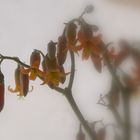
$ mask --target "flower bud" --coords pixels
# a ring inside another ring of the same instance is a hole
[[[60,36],[58,40],[57,51],[57,60],[59,65],[63,65],[66,59],[67,55],[67,50],[68,52],[67,48],[66,43],[67,45],[66,38],[63,34],[63,36]]]
[[[93,12],[94,8],[93,5],[89,5],[85,8],[84,12],[86,13],[90,13]]]
[[[40,64],[41,56],[40,58],[40,53],[38,51],[34,50],[31,55],[30,60],[30,66],[33,68],[37,68],[38,69]]]
[[[95,27],[92,25],[85,23],[87,24],[82,24],[78,33],[78,38],[80,42],[86,41],[93,38],[93,32]]]
[[[65,34],[66,32],[65,36],[66,34],[66,39],[68,43],[68,44],[73,45],[75,43],[76,37],[76,31],[77,27],[76,24],[75,24],[72,22],[71,22],[67,24],[66,26],[66,30]]]
[[[65,83],[66,77],[65,71],[63,66],[61,66],[59,67],[60,73],[60,78],[61,76],[60,81],[63,85],[64,81]]]
[[[56,43],[55,43],[52,41],[51,40],[48,44],[48,48],[47,48],[49,60],[50,59],[52,60],[55,59],[56,49]]]
[[[5,90],[4,81],[4,76],[2,72],[1,71],[0,69],[0,112],[1,112],[4,106],[4,94]]]
[[[30,74],[30,80],[35,80],[37,76],[36,73],[37,69],[39,69],[40,62],[41,60],[40,53],[36,50],[34,50],[31,55],[30,60],[31,69]]]
[[[22,69],[25,69],[21,67],[20,78],[20,96],[26,96],[29,90],[29,77],[28,73],[23,72]]]
[[[54,72],[58,71],[58,66],[56,58],[52,59],[49,58],[48,53],[45,57],[45,59],[43,63],[45,64],[43,64],[44,66],[43,67],[45,68],[43,68],[45,71]]]
[[[13,89],[9,86],[8,85],[8,90],[13,93],[19,92],[20,90],[20,65],[18,65],[18,66],[15,70],[15,85],[16,85],[15,89]]]

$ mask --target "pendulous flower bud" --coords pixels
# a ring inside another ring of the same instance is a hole
[[[68,52],[67,46],[66,37],[63,35],[58,38],[57,52],[57,60],[59,65],[63,65],[66,59],[67,55],[67,50]]]
[[[29,77],[28,73],[24,72],[21,70],[20,75],[20,96],[26,96],[29,90]],[[21,67],[21,69],[25,69],[23,68]]]
[[[4,81],[4,76],[2,72],[1,71],[0,69],[0,112],[1,112],[4,106],[4,94],[5,90]]]

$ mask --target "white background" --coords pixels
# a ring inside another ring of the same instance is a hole
[[[0,0],[0,53],[11,56],[19,56],[21,60],[28,64],[30,55],[33,49],[39,49],[46,53],[46,44],[51,40],[56,41],[58,37],[62,32],[64,25],[62,24],[79,15],[87,4],[93,4],[95,7],[95,12],[88,16],[89,22],[98,24],[103,34],[104,38],[108,41],[112,41],[116,42],[120,38],[128,38],[131,40],[138,40],[140,37],[140,14],[139,7],[135,8],[136,7],[127,6],[104,0],[93,0],[89,1],[85,0]],[[35,82],[31,82],[31,85],[34,85],[34,91],[28,95],[25,99],[20,99],[14,94],[9,93],[7,90],[8,85],[14,86],[14,71],[16,67],[16,63],[9,61],[5,61],[2,66],[2,70],[5,75],[6,90],[4,110],[0,114],[0,139],[5,140],[74,140],[79,127],[79,123],[68,103],[63,96],[50,89],[46,86],[40,86],[41,80],[36,80]],[[112,120],[111,115],[106,109],[96,104],[100,93],[106,93],[109,89],[110,82],[109,75],[105,68],[103,74],[98,74],[90,62],[81,61],[81,59],[76,56],[76,75],[73,90],[73,94],[79,107],[87,120],[92,121],[103,119],[106,123]],[[65,66],[68,71],[70,66],[69,57]]]

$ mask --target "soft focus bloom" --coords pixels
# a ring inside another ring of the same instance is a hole
[[[82,50],[82,59],[86,59],[87,60],[92,54],[101,55],[103,51],[102,46],[103,48],[104,44],[102,40],[100,35],[96,36],[94,36],[93,31],[93,26],[89,24],[86,23],[86,24],[81,25],[81,27],[78,33],[78,39],[80,43],[79,48],[83,49]]]
[[[77,32],[77,27],[75,23],[71,22],[70,22],[68,23],[67,23],[65,31],[65,33],[67,44],[67,49],[71,51],[76,52],[80,49],[76,47],[77,39],[76,40]]]

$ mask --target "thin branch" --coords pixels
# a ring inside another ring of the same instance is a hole
[[[68,86],[69,89],[71,89],[73,84],[75,73],[75,61],[74,52],[70,51],[71,63],[71,69],[70,78]]]
[[[114,117],[119,125],[122,126],[123,124],[123,122],[116,108],[113,104],[109,104],[105,103],[104,98],[107,96],[105,95],[106,96],[100,95],[100,97],[97,103],[98,104],[99,104],[106,107],[111,111],[114,116]]]
[[[3,62],[4,59],[11,60],[12,60],[21,65],[27,68],[30,68],[30,66],[26,64],[21,61],[20,60],[18,57],[16,57],[4,56],[0,54],[0,58]]]
[[[106,52],[103,56],[108,68],[108,69],[111,74],[114,81],[120,90],[122,94],[123,103],[124,113],[124,117],[125,121],[124,126],[124,132],[125,138],[123,139],[128,140],[132,139],[131,138],[130,123],[131,119],[130,121],[130,114],[129,99],[129,94],[127,90],[126,92],[126,90],[122,85],[117,76],[111,64],[110,63],[109,59],[107,55],[107,54]],[[107,53],[106,48],[103,48],[105,49],[105,53],[106,51]]]
[[[10,60],[14,61],[19,64],[27,68],[30,68],[30,66],[24,63],[17,57],[4,56],[0,54],[0,60],[1,58],[0,62],[3,62],[1,61],[8,59],[6,60]],[[64,94],[64,89],[63,89],[59,87],[54,87],[54,91],[55,90],[60,93]],[[38,75],[38,77],[42,80],[44,79]]]
[[[77,105],[72,95],[71,91],[67,88],[65,90],[65,96],[72,108],[79,120],[83,126],[86,131],[89,135],[91,139],[92,140],[96,140],[96,135],[95,131],[92,130],[88,124],[88,123],[84,118]]]

